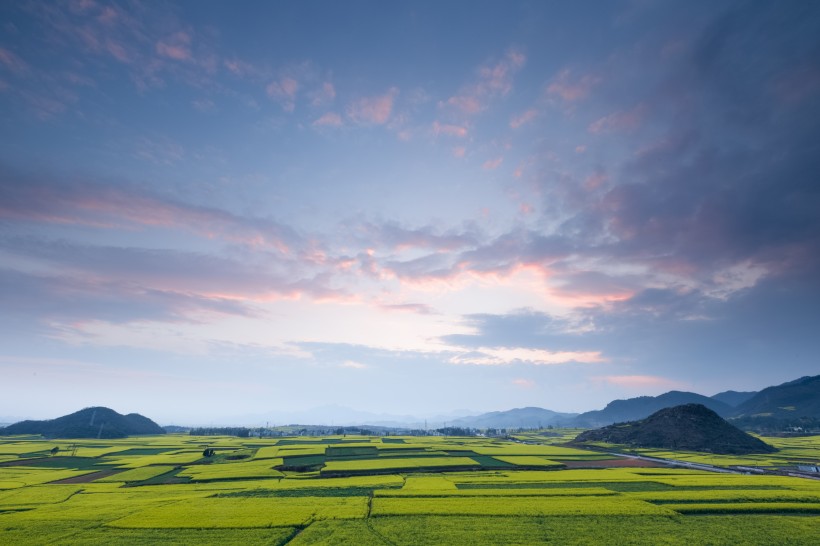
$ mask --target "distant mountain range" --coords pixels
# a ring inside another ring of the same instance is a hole
[[[655,397],[646,396],[610,402],[604,409],[583,413],[575,418],[574,425],[585,428],[596,428],[620,422],[634,421],[645,418],[662,409],[687,404],[700,404],[722,416],[728,416],[734,408],[722,402],[696,393],[677,391],[671,391]]]
[[[451,421],[449,425],[458,427],[486,429],[491,428],[540,428],[550,426],[559,426],[571,422],[578,414],[556,412],[538,407],[526,407],[502,411],[490,412],[476,416],[459,418]]]
[[[724,403],[732,407],[736,407],[756,395],[757,391],[737,391],[729,390],[714,395],[710,398]]]
[[[39,421],[31,420],[22,421],[0,429],[0,435],[38,434],[48,438],[121,438],[132,435],[164,434],[165,432],[157,423],[141,415],[134,413],[126,415],[122,415],[111,409],[104,407],[90,407],[56,419]]]
[[[820,418],[820,376],[805,377],[776,386],[766,388],[756,394],[737,406],[733,413],[733,417],[765,417],[782,418],[805,417]]]
[[[580,414],[561,413],[535,407],[522,408],[492,412],[451,421],[456,426],[478,428],[529,428],[555,426],[586,428],[596,428],[622,422],[636,421],[647,417],[661,409],[688,404],[700,404],[727,419],[743,419],[746,424],[749,419],[782,418],[820,418],[820,376],[805,377],[757,392],[726,391],[709,397],[690,392],[672,391],[656,396],[643,396],[610,402],[605,408]]]
[[[634,447],[708,452],[726,454],[770,453],[776,451],[775,448],[729,424],[715,412],[700,404],[686,404],[662,409],[643,419],[627,423],[621,423],[581,433],[572,443],[582,445],[588,442],[603,442],[626,445]]]
[[[641,420],[662,409],[687,404],[700,404],[747,430],[782,430],[786,427],[805,426],[816,428],[820,425],[820,376],[809,376],[754,392],[725,391],[709,397],[690,392],[672,391],[656,396],[644,396],[611,402],[602,409],[579,414],[558,412],[538,407],[527,407],[468,416],[464,412],[421,419],[415,417],[365,413],[334,406],[284,415],[264,414],[234,418],[235,425],[254,426],[292,424],[334,426],[362,426],[402,430],[428,428],[435,429],[444,426],[483,429],[504,429],[556,427],[597,428],[617,423]],[[121,415],[107,408],[88,408],[64,417],[46,421],[22,421],[0,429],[0,435],[23,434],[41,434],[48,437],[87,437],[114,438],[137,434],[160,434],[164,432],[156,423],[138,414]],[[327,419],[328,412],[335,417],[331,420]]]

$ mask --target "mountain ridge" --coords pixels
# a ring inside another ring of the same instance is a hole
[[[48,438],[122,438],[133,435],[165,434],[164,430],[156,423],[148,418],[136,413],[123,415],[107,407],[97,406],[83,409],[73,413],[49,420],[26,420],[6,426],[0,430],[0,435],[38,434]]]

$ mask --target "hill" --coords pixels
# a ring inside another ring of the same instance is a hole
[[[580,427],[595,428],[617,423],[643,419],[662,409],[687,404],[700,404],[721,415],[726,416],[732,414],[733,408],[724,402],[695,393],[679,391],[671,391],[655,397],[645,396],[623,400],[616,400],[609,403],[604,409],[583,413],[574,420],[573,425]]]
[[[33,420],[22,421],[8,426],[0,430],[0,435],[37,434],[50,438],[121,438],[132,435],[164,434],[165,432],[159,425],[144,416],[134,413],[126,415],[122,415],[111,409],[103,407],[90,407],[71,414],[50,420],[37,421]]]
[[[612,425],[580,434],[572,443],[603,442],[638,447],[707,452],[722,454],[770,453],[777,450],[764,442],[743,432],[725,421],[715,412],[700,404],[686,404],[681,406],[663,409],[640,421]]]
[[[758,394],[758,391],[738,391],[728,390],[711,396],[712,399],[722,402],[732,407],[736,407]]]
[[[490,428],[540,428],[552,425],[557,426],[566,424],[578,414],[561,413],[537,407],[527,407],[523,408],[517,408],[505,411],[497,411],[453,420],[448,424],[453,426],[483,429]]]
[[[766,388],[738,406],[733,414],[737,417],[749,417],[796,418],[806,417],[813,418],[820,418],[820,375],[805,377],[776,386]]]

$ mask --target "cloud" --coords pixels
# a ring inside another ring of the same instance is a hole
[[[193,100],[191,104],[197,110],[204,113],[209,112],[213,112],[216,108],[215,104],[212,100],[205,98]]]
[[[540,113],[537,109],[530,109],[511,119],[509,124],[511,128],[516,129],[533,121]]]
[[[273,81],[268,84],[266,88],[266,94],[273,100],[279,103],[286,112],[293,112],[295,108],[295,102],[297,93],[300,87],[299,83],[294,79],[290,77],[283,77],[278,80]]]
[[[557,74],[548,85],[546,91],[548,96],[555,96],[560,98],[565,102],[571,103],[580,101],[587,98],[594,87],[601,83],[601,78],[591,74],[586,74],[573,79],[572,71],[568,69],[564,69]]]
[[[600,363],[605,361],[600,352],[596,351],[579,352],[575,351],[552,351],[540,349],[510,348],[494,348],[480,347],[475,350],[454,356],[449,359],[450,363],[460,365],[495,366],[502,366],[515,364],[544,365],[554,365],[572,363]]]
[[[394,102],[399,93],[398,88],[392,86],[385,94],[372,97],[367,97],[359,99],[349,104],[346,111],[347,116],[355,123],[363,125],[384,125],[390,120],[393,109]]]
[[[468,129],[462,126],[438,123],[438,121],[433,121],[433,132],[435,136],[444,135],[462,138],[466,137],[468,133]]]
[[[415,303],[404,303],[400,304],[381,304],[379,308],[389,311],[404,312],[425,315],[431,315],[438,314],[434,308],[427,304]]]
[[[215,314],[254,317],[258,316],[258,311],[245,303],[230,299],[203,296],[184,291],[154,289],[114,277],[107,279],[68,275],[49,275],[26,273],[0,268],[0,286],[5,312],[18,323],[22,322],[24,327],[45,333],[53,333],[59,329],[80,328],[86,323],[103,322],[118,324],[149,321],[198,323],[206,316]],[[3,320],[4,327],[14,327],[13,323]]]
[[[396,252],[411,249],[426,249],[438,252],[451,252],[475,246],[481,236],[479,232],[474,229],[439,231],[432,226],[408,227],[394,221],[384,221],[380,222],[362,222],[356,225],[355,235],[364,244],[384,248],[392,252]]]
[[[0,48],[0,64],[13,73],[18,74],[23,74],[29,71],[29,65],[13,52],[5,48]]]
[[[351,369],[359,370],[366,369],[368,366],[365,364],[356,361],[350,360],[346,360],[339,366],[341,367]]]
[[[485,161],[482,165],[482,168],[486,170],[493,170],[497,168],[501,165],[503,161],[503,157],[499,157]]]
[[[21,175],[0,166],[0,219],[42,223],[128,229],[135,226],[171,228],[192,232],[209,239],[216,237],[252,246],[288,252],[290,245],[299,244],[300,239],[293,230],[272,220],[239,217],[223,210],[189,205],[128,184],[108,185],[100,182],[67,180],[54,177]]]
[[[238,58],[232,57],[223,60],[223,65],[229,72],[238,77],[247,78],[258,79],[265,75],[265,70],[253,64]]]
[[[536,388],[537,384],[534,380],[521,378],[516,378],[511,381],[513,385],[523,389],[531,389]]]
[[[323,115],[315,120],[311,125],[318,127],[339,127],[343,125],[342,117],[333,112],[328,112]]]
[[[645,389],[649,387],[666,389],[681,388],[684,384],[663,377],[646,375],[620,375],[616,376],[598,376],[591,378],[594,380],[603,381],[610,384],[635,389]]]
[[[603,117],[591,123],[588,128],[589,133],[598,134],[613,132],[631,132],[638,128],[643,121],[646,115],[647,109],[644,104],[639,104],[630,110],[615,112]]]
[[[192,60],[192,55],[190,47],[192,39],[189,33],[180,31],[156,43],[156,51],[160,56],[172,59],[178,61],[188,61]],[[112,52],[116,57],[120,58],[116,52]],[[123,50],[119,55],[125,55]]]
[[[474,82],[463,87],[458,94],[451,96],[440,105],[453,108],[463,115],[472,116],[486,109],[494,98],[506,96],[513,89],[513,75],[525,64],[526,56],[521,52],[515,49],[510,49],[502,59],[495,62],[489,62],[479,67],[477,71],[477,77]]]
[[[333,102],[336,96],[336,90],[334,84],[328,81],[324,81],[319,88],[311,93],[312,98],[311,102],[313,106],[322,106]]]

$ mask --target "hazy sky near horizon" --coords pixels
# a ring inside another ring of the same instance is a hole
[[[337,405],[375,413],[427,415],[538,406],[560,411],[596,410],[612,399],[686,389],[709,395],[727,389],[754,390],[820,371],[820,4],[813,2],[478,2],[251,2],[76,1],[0,3],[0,308],[0,416],[51,417],[96,404],[144,414],[160,422],[200,422]]]

